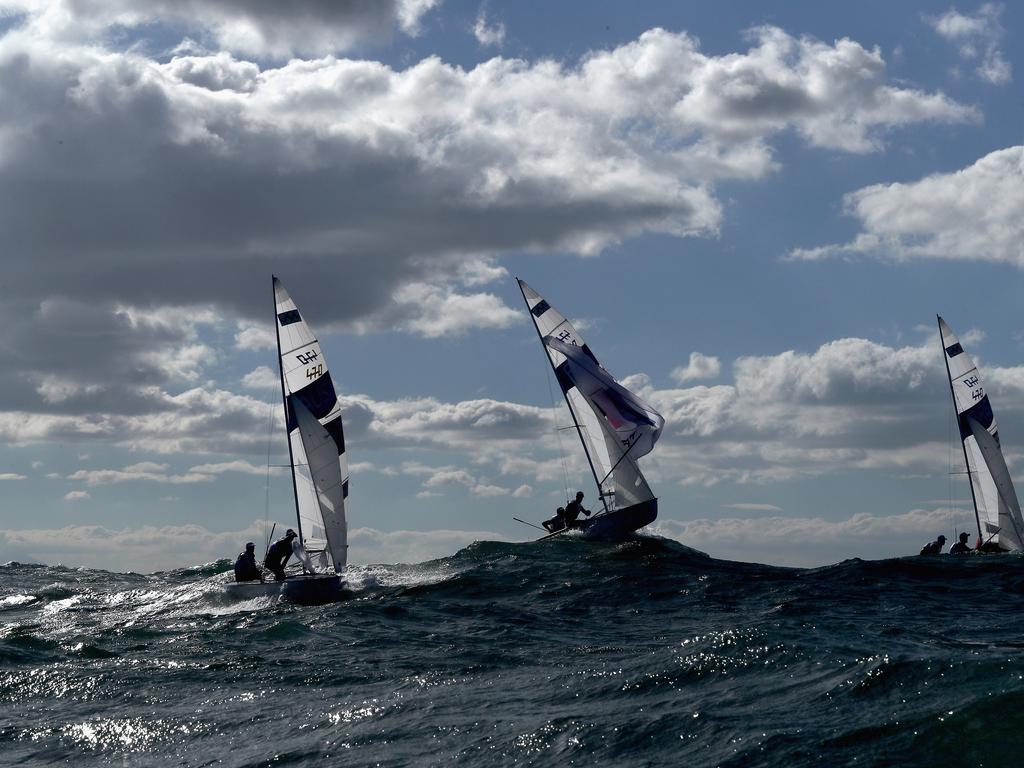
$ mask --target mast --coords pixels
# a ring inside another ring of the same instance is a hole
[[[274,297],[274,313],[275,333],[277,344],[277,356],[285,421],[286,440],[288,444],[290,466],[297,524],[300,544],[304,541],[301,524],[301,517],[299,513],[299,505],[295,472],[295,466],[292,446],[289,432],[288,413],[288,404],[283,370],[279,322],[277,315],[276,288],[277,278],[272,273],[272,285]]]
[[[582,446],[598,491],[598,494],[605,511],[608,512],[608,506],[602,488],[601,482],[598,478],[593,462],[587,449],[586,442],[582,434],[582,429],[567,393],[563,390],[563,396],[571,415]],[[531,322],[534,326],[546,358],[551,366],[557,377],[553,362],[548,352],[538,326],[531,316]],[[520,280],[516,278],[529,314],[530,314],[530,307]]]
[[[941,316],[937,315],[943,361],[947,372],[947,377],[954,408],[954,415],[957,422],[957,426],[969,482],[978,531],[978,542],[982,542],[982,534],[979,515],[969,459],[960,426],[960,414],[958,413],[956,399],[949,367],[949,363],[941,328]]]

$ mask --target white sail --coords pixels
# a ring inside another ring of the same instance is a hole
[[[281,373],[301,541],[307,552],[326,566],[340,572],[347,563],[347,529],[346,510],[349,480],[340,407],[327,364],[319,344],[280,281],[274,277],[274,288]]]
[[[979,534],[984,542],[993,542],[1005,551],[1024,551],[1024,524],[1018,499],[1001,450],[997,426],[988,396],[983,387],[978,369],[946,322],[939,316],[938,322],[953,399],[979,524]]]
[[[572,324],[526,283],[519,279],[519,284],[560,386],[575,418],[604,503],[608,510],[630,506],[655,498],[635,460],[650,452],[661,433],[664,418],[636,395],[623,387],[603,368]]]

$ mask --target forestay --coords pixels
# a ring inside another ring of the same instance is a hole
[[[315,562],[318,555],[320,564],[340,572],[347,563],[347,531],[346,510],[349,478],[340,406],[327,364],[319,344],[280,281],[275,276],[273,280],[276,309],[279,359],[300,535],[303,545]]]
[[[976,366],[946,322],[938,316],[939,329],[955,408],[979,526],[979,534],[983,542],[993,542],[1003,549],[1016,552],[1024,549],[1024,524],[1019,503],[1001,449],[996,420]]]
[[[601,365],[573,325],[526,283],[519,279],[519,284],[560,386],[576,422],[605,507],[610,510],[630,506],[655,498],[635,460],[650,452],[661,433],[664,423],[663,417],[636,395],[620,385]]]

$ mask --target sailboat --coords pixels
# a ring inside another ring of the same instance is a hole
[[[294,602],[305,603],[329,602],[340,598],[342,589],[341,575],[347,565],[347,504],[349,477],[341,410],[325,357],[319,343],[280,280],[273,276],[278,362],[289,451],[289,461],[295,505],[300,558],[303,572],[290,575],[280,586],[281,596]],[[233,592],[243,592],[245,587],[264,592],[272,590],[271,585],[235,584]]]
[[[579,521],[577,525],[586,539],[620,540],[657,518],[657,500],[637,464],[637,459],[651,452],[664,427],[664,418],[648,404],[617,382],[602,366],[572,324],[524,281],[516,278],[529,313],[563,394],[596,484],[601,508],[590,517]],[[564,534],[565,528],[550,535]]]
[[[970,485],[978,529],[977,549],[988,552],[1021,552],[1024,548],[1024,523],[1019,502],[1003,456],[996,421],[976,365],[963,348],[957,337],[941,316],[937,316],[947,373]]]

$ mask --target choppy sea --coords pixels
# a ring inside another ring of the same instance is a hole
[[[715,560],[667,539],[640,537],[614,546],[568,539],[532,544],[478,542],[449,557],[419,564],[351,568],[349,600],[313,608],[269,600],[232,601],[223,590],[230,562],[147,575],[13,563],[0,567],[0,765],[224,766],[490,766],[513,765],[572,766],[1019,766],[1024,762],[1024,560],[1016,556],[849,561],[808,571]]]

